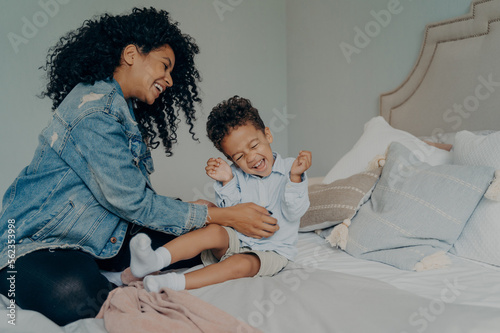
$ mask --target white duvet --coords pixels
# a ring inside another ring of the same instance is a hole
[[[354,258],[342,251],[332,248],[321,238],[313,233],[301,233],[298,245],[299,255],[296,262],[274,277],[250,278],[235,280],[191,291],[191,293],[265,332],[305,332],[309,333],[352,332],[409,333],[416,332],[457,333],[500,333],[500,269],[452,256],[453,265],[445,269],[421,272],[404,271],[384,264]],[[16,310],[16,327],[8,324],[8,300],[2,296],[0,303],[0,332],[49,332],[53,333],[84,332],[101,333],[105,331],[102,319],[89,319],[81,320],[60,328],[45,317],[32,311]]]

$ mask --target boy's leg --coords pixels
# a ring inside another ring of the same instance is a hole
[[[132,239],[130,243],[131,257],[131,270],[134,276],[141,277],[161,269],[178,261],[192,258],[199,254],[203,251],[209,249],[214,249],[214,253],[225,253],[229,244],[229,237],[225,229],[218,225],[208,225],[206,227],[192,231],[176,238],[156,250],[152,250],[150,238],[143,234],[139,234]]]
[[[169,234],[139,226],[130,223],[121,248],[117,255],[111,258],[105,259],[96,259],[100,269],[113,272],[120,272],[130,267],[131,258],[130,247],[130,240],[136,235],[140,233],[144,233],[152,240],[151,245],[155,250],[179,236]],[[196,266],[202,263],[200,254],[199,255],[187,260],[183,260],[170,265],[169,268],[175,269],[182,268],[188,268]]]
[[[234,279],[256,276],[260,268],[260,260],[257,255],[250,253],[243,253],[241,254],[236,254],[220,262],[186,274],[186,289],[194,289],[209,285],[215,284]]]
[[[191,258],[199,254],[205,250],[211,250],[217,257],[217,253],[221,253],[220,257],[226,252],[229,246],[229,237],[227,232],[221,225],[211,224],[203,228],[192,231],[176,238],[164,245],[164,247],[172,254],[172,263]]]
[[[167,287],[175,290],[188,289],[195,289],[210,285],[224,282],[229,280],[247,277],[253,277],[259,272],[260,266],[260,260],[257,255],[249,253],[244,253],[240,254],[236,254],[218,263],[210,265],[195,271],[184,274],[170,273],[162,275],[148,276],[144,279],[144,285],[147,290],[157,292],[163,287]]]

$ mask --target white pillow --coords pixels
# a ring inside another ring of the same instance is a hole
[[[462,233],[454,245],[450,252],[456,255],[470,259],[476,260],[494,265],[500,266],[500,202],[496,202],[483,198],[479,203],[466,225]],[[483,166],[489,166],[500,170],[500,132],[495,132],[486,136],[479,135],[466,131],[457,132],[455,139],[454,154],[454,163],[459,164]]]
[[[388,124],[382,116],[378,116],[373,118],[364,125],[364,131],[361,137],[356,143],[351,150],[342,157],[328,173],[323,180],[323,184],[328,184],[336,180],[346,178],[355,174],[365,171],[368,164],[376,155],[384,155],[389,144],[394,141],[399,142],[412,151],[419,160],[432,165],[451,164],[453,156],[452,153],[444,150],[433,147],[407,132],[393,128]]]
[[[419,139],[433,142],[449,144],[454,145],[455,137],[457,133],[458,132],[447,132],[443,133],[438,133],[434,136],[429,136],[419,137]],[[478,131],[474,131],[470,132],[475,134],[483,136],[488,135],[496,131],[492,130],[480,130]]]

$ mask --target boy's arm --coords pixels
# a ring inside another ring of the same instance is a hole
[[[289,174],[289,178],[287,182],[282,200],[282,211],[284,216],[289,220],[299,220],[305,213],[309,207],[308,186],[307,177],[305,171],[308,170],[312,162],[312,152],[303,150],[305,151],[300,151],[298,156],[292,163]]]
[[[282,212],[286,219],[292,221],[299,220],[305,213],[309,207],[310,203],[308,193],[308,182],[307,178],[306,173],[303,173],[301,177],[301,182],[298,183],[293,181],[289,178],[285,186],[285,190],[282,197],[281,202]]]
[[[222,159],[220,158],[211,158],[207,161],[207,165],[205,169],[207,175],[216,181],[214,184],[216,203],[217,207],[229,207],[240,203],[241,197],[239,185],[236,177],[233,172],[233,168]]]
[[[233,175],[233,178],[228,182],[224,184],[220,181],[216,181],[214,184],[216,203],[217,207],[228,207],[233,206],[241,202],[241,194],[239,184],[236,176]]]

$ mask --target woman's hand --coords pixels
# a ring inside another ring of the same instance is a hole
[[[231,168],[225,161],[220,158],[211,158],[207,161],[207,165],[205,168],[206,174],[214,180],[222,182],[223,186],[227,183],[232,180],[233,176]]]
[[[233,206],[224,208],[213,207],[209,209],[208,223],[213,223],[225,226],[229,226],[243,234],[255,238],[266,238],[272,236],[279,228],[276,219],[272,217],[266,208],[257,205],[253,203],[244,203]]]
[[[435,147],[441,149],[448,151],[450,151],[451,150],[453,146],[451,144],[437,143],[424,140],[425,144],[426,142],[427,144]]]

